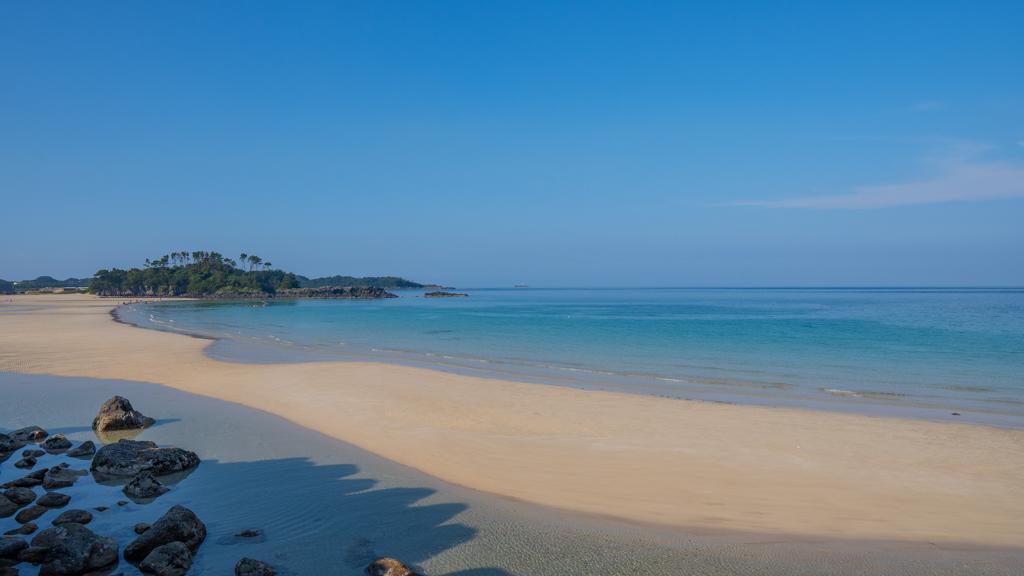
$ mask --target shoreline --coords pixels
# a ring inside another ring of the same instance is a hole
[[[264,410],[451,483],[545,506],[639,522],[699,530],[729,530],[799,536],[1024,546],[1020,496],[1024,491],[1024,432],[971,425],[689,401],[503,381],[383,364],[335,362],[300,364],[230,364],[209,358],[203,350],[210,342],[109,321],[113,303],[90,297],[49,295],[42,297],[15,297],[15,305],[36,304],[35,309],[10,312],[11,304],[0,307],[6,327],[0,335],[0,371],[147,381]]]

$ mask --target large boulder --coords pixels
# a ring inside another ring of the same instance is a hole
[[[142,561],[139,565],[143,572],[160,576],[182,576],[188,572],[192,563],[192,555],[188,547],[183,542],[175,541],[160,546],[152,550]]]
[[[206,537],[206,527],[192,511],[185,507],[177,505],[171,508],[148,529],[125,548],[124,555],[127,560],[137,562],[142,560],[157,547],[174,542],[180,542],[186,545],[193,554]]]
[[[79,524],[69,523],[43,530],[31,540],[31,546],[25,552],[32,551],[33,558],[38,560],[41,565],[39,572],[40,576],[69,576],[85,574],[113,566],[118,561],[118,547],[114,539],[97,535],[87,528]]]
[[[421,576],[407,567],[401,562],[393,558],[383,557],[372,562],[366,569],[366,573],[370,576]]]
[[[115,396],[104,402],[92,424],[93,429],[100,432],[107,431],[141,429],[150,426],[156,421],[135,410],[127,399],[120,396]]]
[[[257,560],[249,558],[242,558],[236,565],[234,570],[236,576],[276,576],[276,571],[267,563]]]
[[[145,500],[155,498],[165,493],[170,490],[156,479],[149,471],[143,471],[134,477],[124,486],[123,490],[124,494],[133,499],[140,500]]]
[[[186,471],[198,465],[200,461],[195,453],[175,447],[160,448],[152,441],[136,441],[123,439],[115,443],[103,446],[92,460],[91,469],[94,474],[118,477],[131,477],[145,471],[157,476]]]

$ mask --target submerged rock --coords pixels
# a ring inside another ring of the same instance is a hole
[[[413,571],[397,560],[392,558],[384,557],[373,561],[366,569],[366,573],[370,576],[421,576]]]
[[[136,534],[140,535],[147,531],[151,526],[147,523],[138,523],[133,526],[133,530]]]
[[[148,471],[143,471],[135,476],[124,486],[123,491],[129,498],[140,499],[148,499],[155,498],[171,490],[162,484]]]
[[[14,467],[21,469],[26,469],[33,468],[37,462],[36,458],[32,457],[25,457],[15,462]]]
[[[109,567],[118,561],[118,546],[112,538],[100,536],[80,524],[69,523],[43,530],[31,540],[31,546],[28,550],[36,549],[42,551],[38,558],[41,565],[40,576],[68,576],[85,574]]]
[[[95,444],[91,441],[85,441],[77,447],[72,449],[67,452],[67,455],[73,457],[86,457],[94,455],[96,451]]]
[[[92,514],[85,510],[79,509],[73,509],[62,512],[51,522],[55,526],[68,523],[74,523],[84,525],[90,523],[92,519]]]
[[[58,452],[66,450],[72,446],[71,441],[61,434],[55,434],[45,439],[41,444],[43,449],[48,452]]]
[[[22,525],[14,529],[4,532],[4,536],[21,535],[27,535],[31,534],[36,531],[39,527],[35,524],[30,522]]]
[[[192,563],[192,555],[188,547],[180,541],[175,541],[160,546],[152,550],[142,561],[139,565],[143,572],[154,574],[158,576],[182,576],[188,572]]]
[[[276,571],[268,564],[262,561],[249,558],[242,558],[236,565],[234,570],[236,576],[276,576]]]
[[[125,548],[124,555],[128,561],[140,561],[156,548],[165,544],[177,541],[186,545],[192,554],[206,538],[206,527],[193,512],[184,506],[176,505],[171,508],[148,529]]]
[[[16,521],[21,524],[25,524],[34,521],[47,512],[47,508],[37,505],[36,505],[20,510],[15,516]]]
[[[61,466],[57,466],[47,470],[44,476],[42,484],[44,488],[48,490],[58,488],[70,487],[75,483],[80,475],[77,471]]]
[[[19,506],[27,505],[36,499],[36,495],[34,491],[28,488],[11,488],[4,491],[2,495]]]
[[[57,492],[47,492],[36,501],[36,504],[40,506],[52,508],[59,508],[65,506],[70,500],[70,496]]]
[[[43,479],[48,470],[46,468],[34,471],[21,478],[16,479],[3,484],[3,488],[19,488],[17,487],[29,488],[43,484]]]
[[[101,432],[106,431],[139,429],[151,426],[156,421],[135,410],[127,399],[120,396],[115,396],[104,402],[92,424],[93,429]]]
[[[195,453],[175,447],[159,448],[154,442],[126,440],[123,439],[115,443],[104,446],[98,451],[91,464],[91,468],[94,474],[98,474],[119,477],[134,476],[144,471],[159,476],[188,470],[198,465],[200,461]]]
[[[29,450],[24,450],[21,454],[23,458],[38,458],[45,455],[47,453],[43,450],[35,449],[27,449]]]

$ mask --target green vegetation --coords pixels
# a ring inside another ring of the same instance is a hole
[[[313,288],[331,286],[375,287],[389,289],[416,289],[425,288],[426,285],[418,283],[396,276],[372,277],[363,277],[341,276],[334,276],[311,279],[303,276],[297,276],[300,288]]]
[[[153,260],[147,259],[145,268],[99,270],[88,286],[90,292],[104,296],[187,296],[198,297],[213,296],[238,297],[272,295],[279,290],[299,287],[298,280],[294,274],[271,269],[272,264],[255,255],[241,254],[239,263],[216,252],[197,251],[193,252],[175,252]]]
[[[88,286],[91,279],[83,278],[69,278],[65,280],[58,280],[49,276],[41,276],[33,280],[15,281],[10,281],[0,280],[0,294],[8,294],[30,292],[42,290],[48,290],[60,288],[79,288]]]

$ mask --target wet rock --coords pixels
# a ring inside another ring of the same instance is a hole
[[[245,538],[255,538],[260,537],[264,534],[261,530],[257,529],[247,529],[235,534],[236,537]]]
[[[159,482],[151,473],[144,471],[135,476],[124,486],[123,491],[128,497],[135,499],[150,499],[155,498],[171,490]]]
[[[5,536],[20,535],[28,535],[34,533],[39,527],[35,524],[30,522],[22,525],[14,529],[6,531],[4,534]]]
[[[43,530],[31,540],[31,547],[27,550],[41,549],[45,551],[39,561],[41,565],[40,576],[67,576],[84,574],[100,570],[114,565],[118,559],[118,546],[112,538],[100,536],[80,524],[70,523]]]
[[[6,566],[0,563],[0,576],[18,576],[18,570],[11,566]]]
[[[48,492],[41,496],[36,502],[37,505],[50,508],[59,508],[65,506],[70,500],[70,496],[57,492]]]
[[[29,450],[24,450],[21,454],[23,458],[38,458],[45,455],[47,453],[43,450],[35,449],[27,449]]]
[[[99,506],[94,508],[94,510],[98,512],[104,512],[109,508],[105,506]]]
[[[7,518],[14,514],[21,506],[7,498],[6,496],[0,495],[0,518]]]
[[[117,506],[122,507],[128,504],[130,502],[122,500],[121,501],[117,501]]]
[[[100,409],[92,424],[93,429],[101,432],[106,431],[141,429],[151,426],[156,420],[145,416],[134,409],[128,400],[120,396],[114,396],[105,402]]]
[[[0,539],[0,559],[13,559],[17,558],[20,552],[29,546],[26,541],[19,538],[9,537],[4,537]]]
[[[411,570],[399,561],[395,559],[384,557],[373,561],[366,569],[366,573],[370,576],[420,576],[419,574]]]
[[[8,435],[11,440],[24,443],[33,443],[38,442],[46,438],[48,434],[45,430],[37,426],[31,426],[22,428],[10,433]]]
[[[48,490],[59,488],[70,487],[77,481],[79,474],[74,471],[64,467],[57,466],[49,469],[44,476],[42,486]]]
[[[243,558],[235,565],[235,576],[276,576],[276,571],[267,563],[257,560],[249,558]]]
[[[175,505],[146,531],[127,546],[124,552],[125,558],[130,561],[138,561],[144,558],[154,549],[165,544],[176,541],[181,542],[187,546],[190,552],[195,552],[206,536],[206,527],[192,511],[180,505]]]
[[[25,457],[15,462],[14,467],[21,469],[26,469],[33,468],[37,463],[36,458],[30,457]]]
[[[46,438],[41,444],[43,449],[48,452],[60,452],[66,450],[72,446],[72,442],[63,435],[57,433]]]
[[[3,484],[3,488],[15,488],[20,487],[29,488],[43,484],[43,479],[48,470],[44,468],[30,473],[25,476]]]
[[[91,441],[85,441],[77,447],[70,450],[66,453],[69,456],[78,458],[91,456],[95,454],[96,450],[95,444]]]
[[[26,505],[32,502],[36,499],[36,495],[34,491],[28,488],[11,488],[4,491],[3,495],[9,500],[20,506]]]
[[[135,533],[140,535],[150,529],[150,524],[146,523],[139,523],[134,525],[133,530]]]
[[[139,565],[143,572],[154,574],[158,576],[182,576],[190,569],[192,562],[192,556],[188,547],[180,541],[174,541],[160,546],[152,550]]]
[[[18,523],[23,524],[34,521],[47,512],[47,508],[37,505],[36,505],[22,509],[15,515],[15,519]]]
[[[91,522],[92,518],[92,514],[85,510],[77,509],[70,509],[72,510],[67,510],[58,515],[51,523],[55,526],[68,523],[73,523],[85,525]]]
[[[134,476],[144,471],[159,476],[189,470],[198,465],[200,461],[197,455],[192,452],[174,447],[159,448],[154,442],[126,440],[122,439],[116,443],[105,445],[98,451],[91,464],[91,468],[94,474],[118,477]]]

